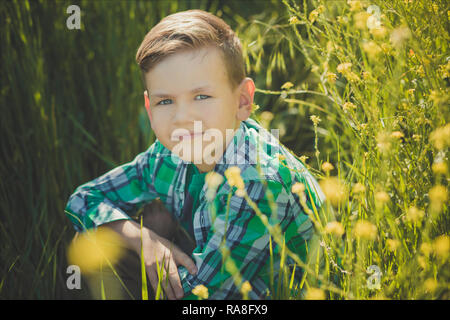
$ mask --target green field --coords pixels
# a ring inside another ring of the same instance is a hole
[[[286,275],[273,286],[272,299],[450,299],[449,166],[450,4],[446,0],[338,1],[288,0],[210,1],[35,1],[20,0],[0,2],[1,77],[0,246],[0,299],[70,299],[78,296],[66,288],[66,249],[75,232],[63,211],[68,198],[78,186],[133,158],[155,140],[144,108],[143,89],[135,54],[145,34],[165,15],[193,8],[203,9],[221,17],[237,32],[243,46],[248,76],[254,79],[256,86],[255,102],[260,108],[253,114],[265,127],[280,129],[280,141],[304,161],[320,182],[328,200],[322,212],[310,212],[322,242],[318,248],[322,253],[324,263],[307,269],[306,276],[300,283],[291,283],[289,265],[275,266]],[[72,30],[67,27],[67,7],[73,4],[81,8],[81,28]],[[337,221],[326,221],[332,207]],[[295,288],[304,290],[303,298],[292,293]]]

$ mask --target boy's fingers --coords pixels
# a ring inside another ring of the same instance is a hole
[[[156,295],[157,288],[158,282],[158,277],[156,273],[153,269],[149,267],[147,270],[148,277],[154,293]]]
[[[186,254],[179,249],[177,249],[173,251],[173,255],[175,260],[176,265],[181,265],[187,268],[190,274],[195,275],[198,271],[197,267],[192,259]]]
[[[170,260],[169,271],[169,275],[168,273],[169,278],[169,282],[177,299],[181,299],[184,295],[184,291],[179,277],[178,270],[175,263],[173,259]]]

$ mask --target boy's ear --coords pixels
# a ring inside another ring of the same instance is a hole
[[[144,92],[145,106],[148,116],[150,120],[150,125],[152,121],[152,118],[150,108],[150,103],[147,91],[146,89]]]
[[[255,86],[254,82],[251,78],[247,77],[241,82],[238,88],[239,92],[239,107],[237,113],[237,120],[244,121],[248,119],[252,111],[252,107],[255,90]]]

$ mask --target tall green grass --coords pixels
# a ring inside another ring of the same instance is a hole
[[[405,0],[383,1],[268,1],[243,3],[238,1],[24,1],[5,2],[0,6],[1,68],[1,107],[0,128],[2,136],[0,170],[0,298],[65,299],[78,296],[66,289],[66,247],[73,235],[73,230],[63,211],[68,197],[77,186],[134,157],[154,140],[142,103],[142,86],[134,55],[143,37],[154,24],[167,14],[193,8],[205,9],[220,16],[236,30],[242,41],[249,75],[257,82],[256,103],[261,106],[255,116],[267,127],[280,129],[280,140],[305,161],[321,181],[330,201],[323,212],[311,212],[320,238],[313,259],[323,256],[323,265],[298,261],[294,267],[307,270],[300,282],[292,280],[293,266],[285,266],[285,258],[272,257],[272,268],[282,270],[281,275],[271,283],[271,299],[317,298],[338,299],[390,298],[395,299],[449,299],[448,236],[448,140],[449,33],[448,6],[447,1]],[[81,30],[68,30],[66,7],[78,4],[82,11]],[[380,11],[381,32],[367,28],[367,8],[375,4]],[[374,276],[367,267],[375,265],[382,271],[379,288],[372,288],[367,281]],[[274,233],[274,244],[283,248],[282,238]],[[330,224],[332,206],[337,222]],[[281,250],[283,256],[295,257],[291,252]],[[293,87],[281,86],[290,81]]]

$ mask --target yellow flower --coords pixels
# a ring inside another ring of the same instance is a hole
[[[401,26],[401,27],[394,29],[391,34],[390,39],[390,40],[395,47],[399,47],[403,45],[407,39],[411,38],[411,31],[405,26]]]
[[[101,266],[105,266],[116,263],[122,257],[124,247],[120,236],[112,230],[108,228],[99,228],[95,230],[90,230],[80,234],[73,240],[68,249],[67,254],[68,260],[70,264],[78,265],[83,273],[87,274],[98,271]]]
[[[369,41],[362,44],[363,49],[367,54],[370,59],[374,60],[382,51],[381,47],[377,45],[374,41]]]
[[[207,184],[208,188],[215,190],[223,181],[223,176],[216,172],[212,171],[208,173],[207,173],[205,177],[205,181]]]
[[[433,211],[439,211],[441,208],[442,204],[446,202],[448,197],[446,187],[445,187],[441,185],[437,185],[433,187],[432,187],[429,192],[429,197],[431,201],[431,206]]]
[[[299,196],[305,191],[305,187],[303,183],[297,182],[292,186],[291,190],[293,194],[294,193],[299,195]]]
[[[359,182],[354,185],[352,190],[354,194],[361,193],[365,191],[365,186]]]
[[[343,74],[344,74],[350,71],[352,66],[352,63],[348,62],[346,63],[342,63],[337,66],[337,71]]]
[[[375,225],[368,221],[363,220],[359,220],[355,225],[353,232],[354,232],[355,237],[368,240],[375,240],[375,239],[377,235],[377,228]]]
[[[306,160],[310,157],[308,157],[304,155],[303,155],[299,157],[302,162],[306,164]]]
[[[316,10],[317,10],[319,14],[323,13],[325,10],[325,9],[324,5],[319,5]]]
[[[375,198],[376,202],[382,204],[387,203],[390,199],[389,195],[385,192],[384,191],[380,191],[375,194]]]
[[[314,125],[316,125],[321,121],[320,117],[316,116],[317,115],[314,115],[310,116],[310,118],[312,121]]]
[[[344,232],[344,229],[341,223],[336,221],[328,222],[324,229],[326,233],[330,233],[335,235],[338,236],[342,236]]]
[[[208,299],[209,295],[208,290],[208,288],[203,285],[197,285],[193,290],[192,288],[192,293],[201,299]]]
[[[417,223],[417,222],[421,221],[424,216],[424,212],[423,211],[416,208],[416,207],[413,206],[409,208],[406,214],[406,220],[413,223]]]
[[[260,106],[254,103],[252,103],[251,107],[251,111],[252,113],[261,108],[260,107]]]
[[[426,291],[432,293],[436,290],[438,286],[438,282],[434,279],[432,278],[428,278],[430,279],[425,280],[424,285]]]
[[[433,249],[437,256],[438,256],[443,259],[447,258],[450,248],[450,237],[445,235],[441,235],[435,239],[433,245]]]
[[[398,131],[395,131],[391,133],[391,137],[398,139],[400,139],[404,137],[404,134],[402,132]]]
[[[414,141],[419,142],[422,136],[418,134],[413,134],[413,136],[412,137]]]
[[[431,244],[427,242],[423,242],[425,243],[422,243],[420,247],[420,251],[426,256],[428,257],[432,252],[433,250],[433,248]]]
[[[250,283],[248,282],[250,281],[245,281],[242,285],[240,290],[243,296],[246,297],[248,294],[252,289],[252,287]]]
[[[347,186],[335,177],[330,177],[324,179],[320,181],[320,186],[326,197],[335,208],[346,199],[347,193]]]
[[[310,12],[309,17],[309,21],[312,23],[314,23],[316,20],[319,14],[320,13],[316,10],[314,10]]]
[[[437,163],[433,163],[432,167],[432,171],[436,174],[440,174],[444,175],[447,174],[448,168],[447,164],[444,162],[435,162]]]
[[[243,181],[241,175],[240,177],[240,172],[241,172],[239,167],[234,166],[229,168],[224,172],[230,186],[231,187],[235,186],[239,189],[244,189],[245,187],[245,185]]]
[[[274,114],[272,112],[268,111],[264,111],[260,114],[260,118],[262,126],[267,129],[268,128],[270,123],[274,117]]]
[[[289,18],[289,24],[298,24],[299,22],[298,18],[296,17],[298,16],[293,16]]]
[[[377,148],[383,153],[388,152],[391,148],[391,138],[388,132],[379,132],[376,137],[377,144]]]
[[[286,159],[286,156],[279,153],[277,153],[276,156],[278,159],[278,160],[282,161]]]
[[[287,82],[285,83],[281,86],[282,91],[283,90],[288,90],[294,86],[294,84],[290,82]]]
[[[342,107],[344,111],[347,111],[351,109],[355,109],[357,108],[356,105],[352,104],[354,103],[349,102],[345,102]]]
[[[364,11],[363,11],[356,13],[353,18],[354,18],[355,26],[358,29],[364,30],[367,26],[367,21],[370,16],[370,14]]]
[[[332,83],[333,85],[336,82],[337,76],[335,73],[327,72],[326,76],[328,80],[328,82]]]
[[[236,191],[236,195],[239,197],[245,197],[246,192],[245,189],[237,189]]]
[[[328,172],[334,169],[334,167],[331,163],[327,162],[324,162],[322,165],[322,169],[324,172]]]
[[[307,300],[325,300],[325,292],[322,290],[318,288],[312,288],[312,287],[308,289],[305,298]]]
[[[388,33],[386,28],[382,26],[381,26],[377,28],[370,29],[370,33],[372,34],[375,39],[383,39],[387,34]]]
[[[356,1],[351,0],[347,1],[347,3],[350,7],[350,11],[358,11],[362,9],[362,6],[361,1]]]
[[[337,66],[337,71],[345,76],[349,81],[354,82],[358,81],[359,79],[359,78],[355,73],[351,71],[352,63],[346,62],[347,63],[342,63]]]
[[[438,128],[431,133],[430,138],[435,148],[439,150],[443,150],[446,147],[450,146],[450,123],[442,127]]]
[[[362,74],[364,80],[369,80],[371,77],[371,73],[368,71],[363,71]]]
[[[397,250],[397,249],[400,245],[400,244],[399,240],[393,239],[387,239],[386,242],[387,247],[389,251],[393,252]]]

